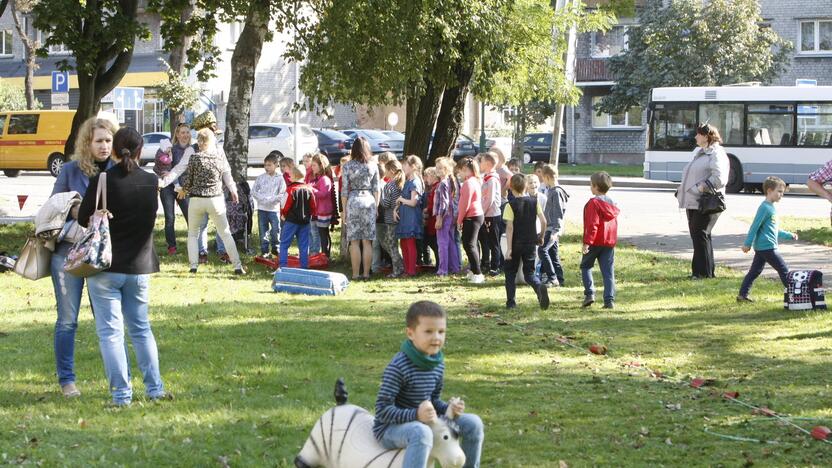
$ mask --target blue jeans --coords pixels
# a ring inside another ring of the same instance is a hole
[[[311,224],[296,224],[285,220],[281,233],[280,242],[280,248],[279,263],[281,268],[287,266],[288,256],[288,248],[296,236],[298,240],[300,268],[308,268],[309,243],[310,233],[310,228]]]
[[[559,244],[558,237],[551,231],[546,231],[544,238],[544,245],[538,247],[538,255],[540,259],[541,269],[541,274],[545,275],[549,278],[555,277],[562,286],[565,278],[559,255]]]
[[[386,449],[406,448],[402,468],[422,468],[426,467],[428,459],[433,443],[433,434],[430,427],[418,421],[388,427],[385,431],[380,442]],[[473,414],[464,413],[455,420],[459,426],[462,440],[461,447],[466,457],[464,468],[479,468],[484,436],[484,427],[480,418]]]
[[[785,288],[788,286],[788,268],[783,258],[776,249],[770,249],[768,250],[760,250],[755,252],[752,264],[741,285],[739,295],[743,297],[747,297],[753,283],[759,276],[762,272],[766,263],[773,267],[777,272]]]
[[[604,300],[606,304],[614,301],[615,296],[614,257],[615,247],[590,246],[588,254],[584,254],[580,265],[585,297],[595,297],[595,289],[592,274],[592,269],[597,259],[601,271],[604,287]]]
[[[66,257],[57,250],[50,259],[51,274],[56,301],[57,317],[54,334],[54,348],[57,374],[60,386],[75,382],[76,378],[74,371],[74,348],[81,298],[84,287],[84,279],[65,272],[63,268]]]
[[[321,243],[320,234],[318,231],[317,226],[314,219],[310,223],[311,228],[310,232],[309,253],[312,254],[321,252]]]
[[[187,224],[188,199],[186,198],[181,200],[177,199],[177,194],[173,185],[169,185],[166,187],[162,188],[159,194],[164,213],[164,227],[166,242],[168,247],[176,247],[175,224],[175,206],[177,203],[184,216]]]
[[[159,398],[165,394],[159,368],[157,345],[148,320],[149,275],[131,275],[104,271],[88,278],[88,287],[95,314],[96,328],[99,339],[99,345],[114,404],[121,405],[130,403],[132,399],[132,389],[124,337],[124,329],[126,325],[144,381],[146,393],[149,398]]]
[[[279,251],[280,223],[278,213],[270,211],[258,210],[258,218],[260,242],[260,248],[261,254],[265,254],[269,253],[271,243],[271,251]]]

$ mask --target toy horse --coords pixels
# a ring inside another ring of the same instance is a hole
[[[315,424],[310,435],[299,454],[295,459],[295,467],[300,468],[325,467],[330,468],[371,468],[375,467],[402,468],[404,449],[385,449],[374,436],[372,431],[374,417],[363,408],[353,405],[347,404],[347,393],[342,379],[338,379],[335,389],[335,398],[337,405],[324,413]],[[443,468],[461,468],[465,462],[465,456],[459,444],[459,436],[455,424],[448,417],[441,417],[430,425],[433,435],[433,445],[430,455],[428,466],[432,467],[437,460]]]

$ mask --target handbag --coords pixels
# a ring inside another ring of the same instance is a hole
[[[64,266],[64,271],[80,277],[89,277],[109,268],[112,262],[112,249],[109,220],[113,216],[107,209],[106,173],[100,173],[96,194],[96,210],[92,216],[86,233],[70,250],[67,255]]]
[[[30,280],[37,280],[51,275],[50,265],[52,253],[45,245],[44,241],[32,235],[28,239],[22,250],[14,267],[14,272]]]
[[[699,212],[704,215],[709,215],[723,212],[726,208],[725,199],[721,192],[716,191],[712,183],[707,179],[706,182],[708,189],[701,194],[699,201]]]

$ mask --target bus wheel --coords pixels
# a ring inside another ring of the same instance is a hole
[[[5,175],[6,176],[10,178],[14,178],[19,176],[21,171],[19,170],[8,170],[8,169],[3,171]]]
[[[62,154],[58,153],[53,153],[48,159],[47,164],[50,174],[54,177],[58,177],[59,174],[64,163],[64,158]]]
[[[728,180],[726,186],[726,191],[733,194],[740,193],[744,187],[742,167],[739,161],[733,156],[729,156],[730,168]]]

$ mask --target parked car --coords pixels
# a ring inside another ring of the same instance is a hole
[[[279,123],[254,123],[249,126],[248,161],[248,166],[262,166],[265,157],[272,151],[278,151],[281,157],[289,157],[299,162],[304,153],[318,152],[318,138],[307,124],[300,124],[299,147],[297,153],[293,149],[294,142],[293,131],[293,124]]]
[[[490,150],[491,148],[496,147],[500,149],[503,153],[507,159],[511,159],[512,149],[512,137],[493,137],[486,140],[486,148]]]
[[[474,157],[479,151],[479,146],[475,143],[473,139],[466,135],[460,134],[457,139],[455,147],[453,151],[453,159],[456,161],[464,157]]]
[[[318,142],[319,151],[327,157],[331,165],[335,166],[339,165],[342,157],[349,155],[351,148],[353,139],[349,135],[335,130],[327,129],[322,129],[318,130],[313,130],[317,138]]]
[[[66,158],[63,154],[65,141],[70,131],[75,111],[43,110],[33,110],[29,111],[20,111],[0,112],[0,167],[7,177],[18,177],[21,170],[48,170],[53,176],[57,177]]]
[[[543,161],[548,162],[550,157],[553,136],[552,133],[531,133],[526,135],[523,141],[523,164],[530,164],[539,161]],[[566,139],[563,135],[560,139],[560,145],[559,162],[562,163],[568,162],[568,158],[566,146]]]
[[[170,139],[170,132],[150,132],[142,135],[143,141],[143,145],[140,157],[140,164],[143,166],[154,161],[155,157],[160,145],[161,139]]]
[[[391,140],[391,138],[380,131],[364,129],[349,129],[341,131],[349,136],[353,140],[359,137],[364,137],[370,145],[372,153],[376,154],[388,151],[392,152],[400,159],[402,159],[404,142],[403,138],[399,141]]]

